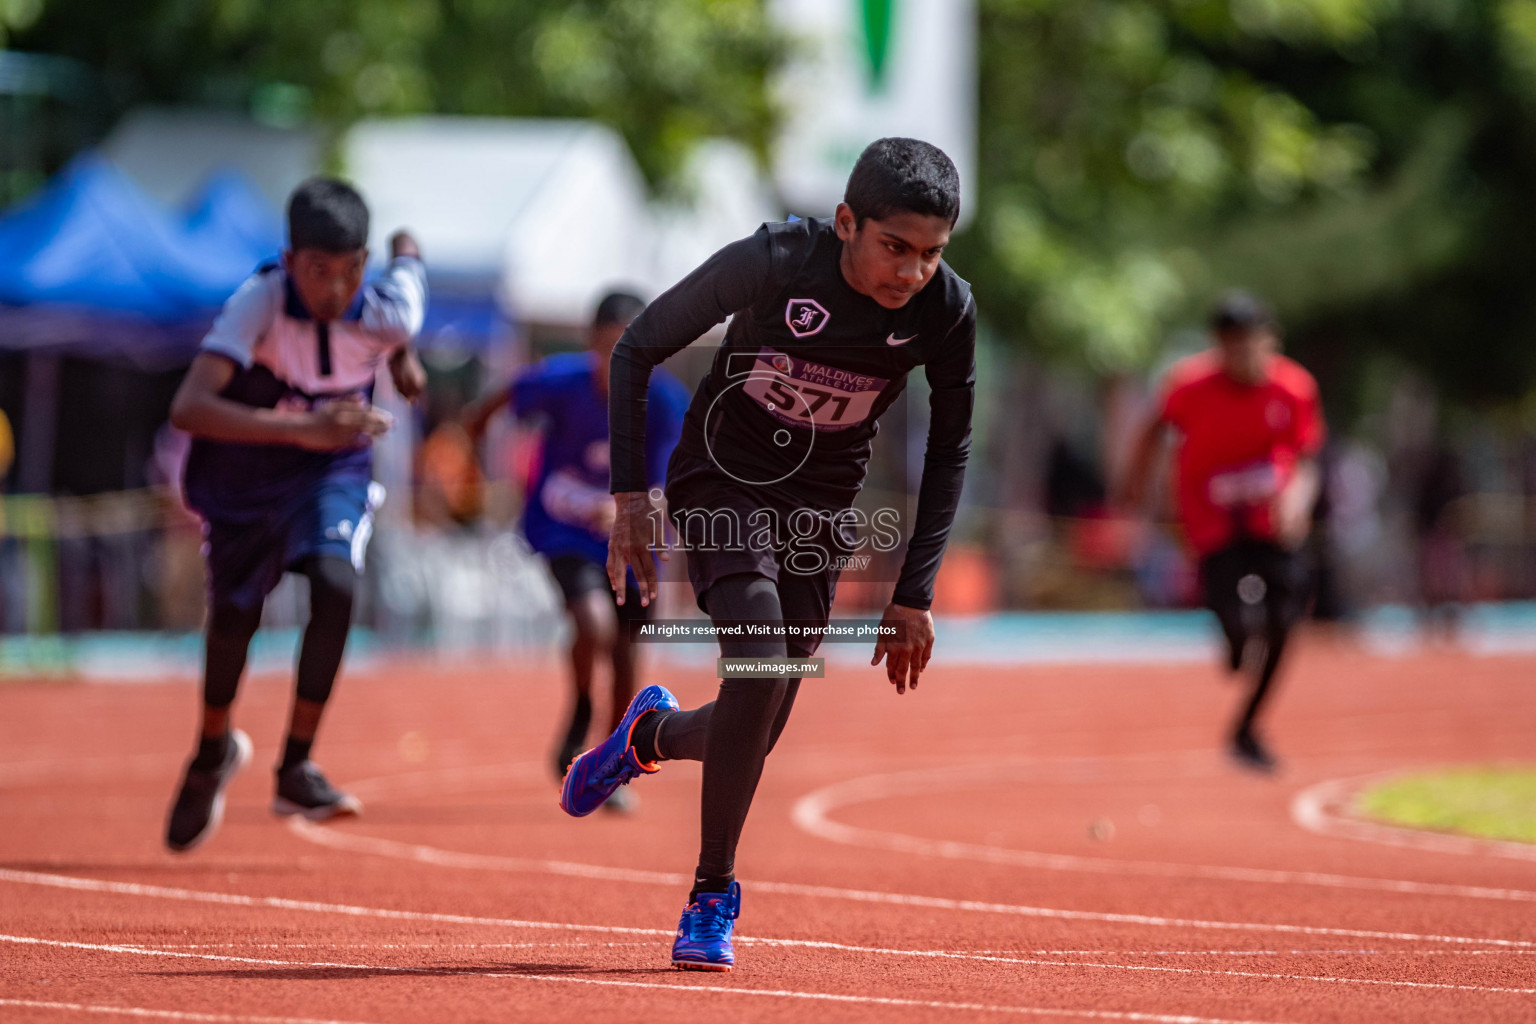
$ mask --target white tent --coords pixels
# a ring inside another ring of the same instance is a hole
[[[265,126],[238,114],[195,108],[145,107],[128,112],[116,125],[101,147],[104,154],[152,197],[169,206],[184,204],[215,171],[234,167],[252,181],[274,208],[282,210],[293,187],[320,169],[322,150],[319,134],[308,130]]]
[[[608,286],[627,285],[652,294],[668,286],[721,245],[749,233],[776,213],[750,157],[726,142],[702,146],[685,173],[689,202],[653,207],[638,168],[620,135],[600,124],[587,121],[426,117],[361,122],[348,134],[343,147],[344,166],[373,207],[377,250],[397,225],[415,230],[433,271],[477,277],[496,267],[509,311],[520,321],[574,325],[587,320],[595,297]]]

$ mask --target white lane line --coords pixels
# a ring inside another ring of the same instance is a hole
[[[954,959],[1035,966],[1214,975],[1283,980],[1485,992],[1536,994],[1536,989],[1518,989],[1488,986],[1466,986],[1386,980],[1251,972],[1051,960],[863,946],[826,941],[737,936],[738,943],[825,950],[870,955],[939,959]],[[170,889],[126,883],[103,883],[108,892],[275,908],[344,913],[359,916],[487,924],[496,926],[659,935],[670,934],[659,930],[556,922],[480,919],[461,916],[387,910],[263,897],[253,897]],[[4,869],[0,876],[25,874]],[[79,882],[65,876],[44,876]]]
[[[811,835],[838,844],[915,855],[1053,870],[1115,875],[1135,875],[1307,886],[1504,901],[1536,902],[1536,891],[1361,877],[1312,872],[1122,860],[1016,850],[948,840],[927,839],[907,834],[848,825],[831,819],[832,812],[845,806],[920,792],[941,792],[988,779],[1018,780],[1019,765],[1013,764],[969,766],[951,771],[921,770],[866,776],[826,786],[807,794],[795,803],[791,816],[797,826]]]
[[[1502,941],[1306,926],[1256,924],[1249,922],[1216,922],[1126,914],[1064,910],[927,896],[770,881],[749,882],[751,891],[932,909],[1145,925],[1261,931],[1326,936],[1481,943]],[[574,863],[454,852],[421,845],[369,837],[321,827],[294,817],[288,821],[293,832],[319,845],[348,852],[368,854],[456,868],[543,873],[600,880],[616,880],[676,887],[691,881],[686,875]],[[1513,942],[1514,946],[1536,947],[1536,942]]]
[[[176,943],[156,942],[139,944],[144,947],[171,950],[226,949],[374,949],[381,950],[412,949],[498,949],[521,948],[585,948],[654,947],[654,942],[509,942],[487,943],[413,942],[400,943],[343,941],[339,942],[288,943],[235,942],[215,943]]]
[[[355,795],[375,798],[440,793],[445,786],[456,791],[463,791],[467,784],[497,782],[504,786],[509,781],[528,784],[538,783],[538,787],[549,793],[551,805],[557,801],[559,789],[557,781],[546,782],[548,767],[544,762],[507,762],[477,766],[431,769],[367,778],[348,785],[347,789]]]
[[[96,1014],[197,1022],[212,1022],[216,1024],[300,1024],[358,1024],[362,1023],[327,1019],[217,1014],[138,1007],[98,1005],[6,998],[0,998],[0,1007],[54,1010],[62,1012]]]
[[[371,918],[542,930],[609,933],[654,936],[675,934],[672,929],[662,929],[480,917],[467,915],[376,908],[265,896],[252,896],[20,871],[0,868],[0,881],[55,887],[64,889],[267,909],[290,910]]]
[[[1074,955],[1132,957],[1175,956],[1219,956],[1242,957],[1281,956],[1423,956],[1532,955],[1536,951],[1495,949],[1462,950],[1458,949],[1422,950],[1339,949],[1253,950],[1212,949],[1200,950],[1123,950],[1103,949],[1097,950],[1075,949],[972,949],[939,951],[975,955],[1055,956]]]
[[[276,897],[260,897],[4,869],[0,869],[0,881],[76,890],[251,907],[340,914],[349,916],[536,929],[672,936],[673,930],[494,918],[325,903]],[[825,889],[825,895],[943,909],[964,910],[1038,918],[1151,926],[1295,934],[1411,942],[1426,942],[1536,950],[1536,941],[1247,922],[1228,922],[1054,909],[853,890]]]
[[[453,969],[410,968],[381,965],[291,961],[237,957],[222,955],[175,952],[122,945],[85,943],[24,936],[0,935],[1,942],[146,956],[160,956],[285,967],[318,967],[457,977],[481,977],[532,981],[580,983],[597,986],[710,994],[726,994],[856,1004],[1037,1016],[1061,1016],[1095,1020],[1146,1022],[1150,1024],[1262,1024],[1258,1022],[1185,1015],[963,1003],[790,990],[754,989],[720,985],[620,981],[616,980]]]
[[[1321,835],[1454,855],[1487,855],[1536,862],[1536,845],[1435,833],[1362,820],[1349,814],[1348,809],[1358,791],[1368,785],[1403,773],[1398,771],[1329,780],[1304,789],[1292,799],[1290,811],[1293,822],[1304,829]]]
[[[1505,994],[1536,995],[1536,988],[1520,988],[1420,982],[1385,979],[1372,979],[1338,976],[1286,974],[1233,970],[1220,970],[1043,959],[856,946],[824,941],[782,940],[755,938],[743,938],[737,941],[774,946],[779,945],[898,956],[964,960],[1045,967],[1093,968],[1117,971],[1234,977],[1336,984],[1349,984],[1419,989],[1432,989]]]
[[[586,864],[554,860],[456,852],[423,845],[360,835],[318,825],[296,815],[287,819],[290,830],[300,837],[314,844],[349,853],[360,853],[451,868],[547,874],[586,879],[681,887],[692,885],[692,874],[664,872]]]

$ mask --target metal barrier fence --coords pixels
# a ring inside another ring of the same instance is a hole
[[[0,633],[41,635],[97,630],[187,631],[200,628],[204,610],[200,525],[170,489],[149,489],[88,496],[0,495]],[[969,507],[963,512],[945,562],[936,610],[963,613],[1022,608],[1075,610],[1186,606],[1194,599],[1193,568],[1172,531],[1162,526],[1106,517],[1069,519],[1029,511]],[[547,636],[559,621],[559,598],[540,560],[510,527],[414,527],[404,509],[378,526],[357,617],[386,639],[455,647],[507,647]],[[1345,534],[1325,526],[1314,540],[1350,610],[1386,603],[1499,601],[1536,598],[1536,497],[1476,493],[1457,500],[1435,534],[1416,535],[1406,514],[1382,511],[1371,530]],[[856,611],[876,610],[887,600],[902,554],[899,550],[863,572],[846,571],[839,589],[839,606]],[[272,596],[264,621],[270,626],[304,622],[305,597],[290,580]],[[684,579],[675,559],[671,574]]]

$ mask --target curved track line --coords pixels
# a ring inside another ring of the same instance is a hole
[[[392,919],[533,929],[672,936],[673,930],[494,918],[326,903],[277,897],[212,892],[6,869],[0,869],[0,881],[76,890],[229,905]],[[1247,922],[1221,922],[980,903],[925,897],[905,897],[914,905],[948,909],[974,910],[1031,917],[1201,929],[1267,932],[1523,949],[1536,949],[1536,941],[1375,931]],[[829,944],[803,940],[767,940],[742,936],[741,941],[820,947]],[[827,890],[833,894],[857,891]]]
[[[1399,772],[1387,772],[1325,781],[1302,790],[1293,799],[1290,806],[1291,820],[1306,830],[1322,835],[1454,855],[1487,855],[1536,862],[1536,845],[1451,835],[1383,824],[1350,817],[1344,810],[1363,786],[1395,776]]]
[[[358,1024],[362,1023],[327,1019],[262,1016],[241,1016],[134,1007],[95,1005],[20,999],[0,998],[0,1007],[11,1007],[50,1010],[65,1012],[185,1021],[242,1024]]]
[[[309,842],[335,850],[417,862],[440,867],[559,875],[570,877],[678,887],[691,884],[693,876],[685,874],[603,866],[546,859],[523,858],[500,855],[457,852],[424,845],[360,835],[321,826],[294,815],[287,820],[290,831]]]
[[[799,828],[821,839],[845,845],[933,857],[1064,871],[1117,875],[1130,874],[1268,884],[1297,885],[1503,901],[1536,902],[1536,892],[1531,891],[1282,870],[1124,860],[1016,850],[950,840],[938,840],[844,824],[831,819],[830,812],[846,806],[920,791],[938,792],[977,781],[995,778],[1006,770],[1009,781],[1017,779],[1017,767],[1012,765],[979,765],[964,771],[939,772],[920,770],[865,776],[819,788],[796,801],[790,816]]]
[[[1138,1022],[1149,1024],[1264,1024],[1259,1022],[1175,1014],[1068,1009],[964,1003],[788,990],[756,989],[723,985],[621,981],[606,979],[426,968],[415,968],[370,964],[318,963],[248,958],[221,955],[172,952],[125,945],[94,944],[20,936],[0,935],[0,941],[134,955],[161,956],[289,967],[325,967],[447,977],[479,977],[696,993],[740,995],[853,1004],[1036,1016],[1072,1017],[1081,1019]]]

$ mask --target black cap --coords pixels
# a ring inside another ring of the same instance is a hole
[[[1213,308],[1209,320],[1210,329],[1217,334],[1239,333],[1276,326],[1274,313],[1265,302],[1252,293],[1244,290],[1233,290],[1224,294]]]

